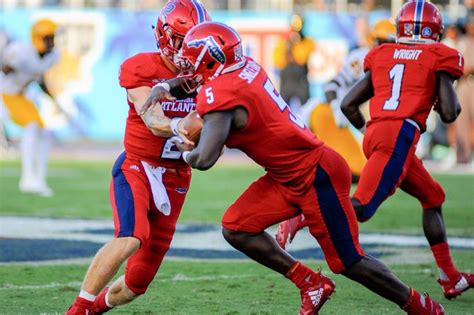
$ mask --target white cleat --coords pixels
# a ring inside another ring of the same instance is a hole
[[[43,197],[52,197],[54,194],[53,190],[45,183],[39,183],[35,181],[29,181],[21,180],[19,186],[19,190],[23,193],[27,193],[36,194]]]
[[[49,186],[45,185],[41,185],[40,187],[39,185],[37,192],[35,193],[42,197],[50,197],[54,196],[54,192],[53,191]]]

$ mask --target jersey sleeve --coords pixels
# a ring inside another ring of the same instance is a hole
[[[461,53],[454,49],[447,46],[443,44],[440,44],[435,47],[436,60],[435,67],[435,71],[444,71],[448,73],[455,78],[459,78],[463,75],[464,65],[464,59]]]
[[[196,103],[197,103],[196,107],[198,112],[201,117],[210,112],[217,111],[222,111],[231,110],[238,106],[232,93],[227,92],[223,84],[218,85],[216,84],[209,84],[211,85],[206,85],[201,88],[197,96]]]
[[[372,66],[373,66],[376,53],[378,51],[377,47],[368,52],[364,59],[364,72],[366,72],[372,70]]]
[[[153,73],[152,61],[147,54],[141,53],[129,58],[123,62],[120,68],[119,77],[120,86],[127,89],[131,89],[143,86],[153,87],[152,81]]]

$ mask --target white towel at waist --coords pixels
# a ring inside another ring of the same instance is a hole
[[[170,214],[171,208],[170,201],[165,187],[163,183],[162,175],[165,173],[166,169],[162,167],[154,167],[143,161],[141,161],[150,184],[152,192],[154,202],[157,209],[162,213],[167,216]]]

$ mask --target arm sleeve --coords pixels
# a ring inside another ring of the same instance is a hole
[[[148,58],[146,54],[138,54],[124,61],[120,67],[119,78],[120,86],[127,89],[131,89],[144,86],[152,87],[153,85],[152,78],[154,74],[150,65],[153,61]]]
[[[463,75],[464,65],[464,59],[461,53],[456,50],[446,46],[442,44],[440,44],[435,51],[437,56],[435,66],[435,72],[442,71],[449,73],[453,77],[457,79]]]

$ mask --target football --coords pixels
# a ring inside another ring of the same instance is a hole
[[[199,115],[197,111],[193,111],[183,118],[182,123],[183,128],[188,132],[187,138],[192,141],[193,141],[196,145],[199,140],[201,131],[203,125],[203,121],[201,117]]]

